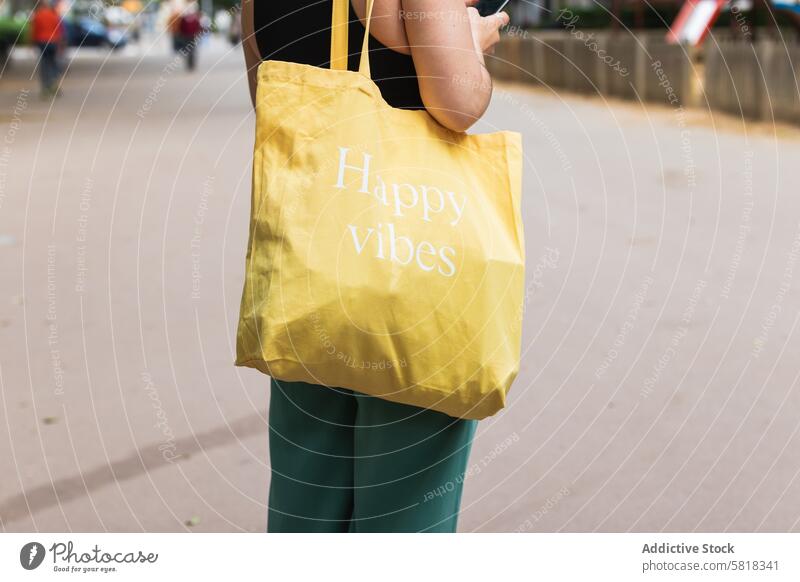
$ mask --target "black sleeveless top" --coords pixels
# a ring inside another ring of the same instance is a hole
[[[254,26],[256,42],[262,59],[294,62],[327,68],[330,62],[332,0],[254,0]],[[373,37],[369,38],[369,48],[371,75],[386,101],[393,107],[411,109],[423,109],[415,69],[411,57],[395,52],[381,44]],[[348,40],[349,50],[349,70],[357,70],[364,30],[351,5]]]

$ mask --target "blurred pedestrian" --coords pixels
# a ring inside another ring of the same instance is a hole
[[[38,48],[40,52],[40,59],[38,67],[41,80],[43,97],[49,97],[59,94],[58,83],[60,72],[57,59],[63,38],[63,28],[60,16],[55,8],[53,0],[43,0],[37,6],[31,19],[31,35],[32,41]]]
[[[181,17],[179,26],[182,48],[180,49],[186,58],[187,70],[191,71],[195,69],[196,63],[196,52],[198,43],[203,29],[200,12],[196,2],[191,2],[186,9]]]
[[[178,53],[182,49],[181,42],[180,28],[181,20],[181,12],[177,8],[173,8],[167,20],[167,29],[172,38],[172,44],[174,52]]]
[[[237,46],[241,40],[241,13],[240,9],[234,9],[230,14],[230,21],[228,29],[228,39],[231,45]]]

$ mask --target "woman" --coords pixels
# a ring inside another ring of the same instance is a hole
[[[455,532],[463,481],[476,421],[456,419],[435,411],[390,402],[348,390],[272,380],[269,417],[272,476],[270,489],[268,531],[276,532]],[[499,30],[509,22],[505,13],[483,18],[462,0],[375,0],[370,41],[371,74],[386,101],[395,108],[426,109],[441,124],[455,131],[465,131],[484,113],[493,90],[483,55],[499,41]],[[242,8],[243,44],[252,98],[255,102],[256,69],[261,59],[280,60],[325,67],[329,66],[332,0],[297,0],[290,2],[244,0]],[[349,40],[350,70],[356,69],[364,32],[362,21],[366,12],[366,0],[351,0]]]

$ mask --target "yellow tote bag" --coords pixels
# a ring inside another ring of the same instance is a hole
[[[345,388],[392,401],[440,411],[454,417],[480,419],[500,410],[519,367],[524,268],[524,248],[520,206],[521,184],[521,139],[512,131],[468,136],[439,125],[427,112],[394,109],[386,103],[370,77],[367,49],[370,3],[359,72],[346,71],[348,0],[334,0],[330,69],[270,60],[259,64],[250,238],[237,338],[237,365],[253,367],[278,379]]]

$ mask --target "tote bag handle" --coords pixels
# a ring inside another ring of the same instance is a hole
[[[348,56],[349,0],[333,0],[331,32],[330,68],[336,70],[347,70]],[[374,0],[367,0],[367,10],[364,36],[360,58],[359,72],[367,77],[371,77],[369,62],[368,49],[369,34]]]

